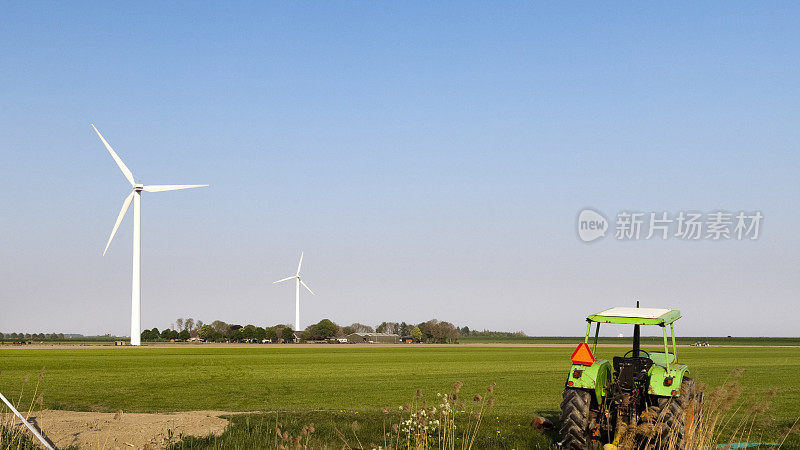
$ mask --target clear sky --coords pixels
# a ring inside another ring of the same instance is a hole
[[[132,218],[127,217],[105,257],[100,256],[129,186],[88,124],[95,123],[140,181],[149,184],[211,184],[211,188],[143,195],[142,326],[163,328],[179,316],[262,325],[294,321],[293,286],[270,283],[293,273],[300,251],[305,249],[304,278],[318,296],[302,295],[302,323],[328,317],[341,324],[441,319],[478,329],[522,330],[531,335],[581,335],[586,314],[639,299],[644,305],[681,309],[680,334],[798,336],[800,152],[800,4],[789,2],[672,3],[668,5],[505,2],[127,2],[7,2],[0,19],[0,173],[4,185],[0,193],[0,331],[103,333],[129,334]],[[757,241],[619,241],[610,237],[586,245],[576,237],[576,216],[590,206],[612,220],[618,211],[762,211],[764,221]]]

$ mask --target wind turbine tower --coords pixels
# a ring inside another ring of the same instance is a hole
[[[294,279],[296,283],[296,294],[295,298],[296,302],[295,317],[295,331],[297,332],[301,331],[300,324],[300,285],[304,286],[312,295],[316,295],[306,284],[300,277],[300,271],[303,259],[303,253],[301,250],[301,255],[297,269],[296,274],[292,276],[273,282],[273,284],[277,284],[286,281]]]
[[[105,255],[132,201],[134,206],[133,219],[133,257],[131,307],[131,345],[141,346],[141,285],[140,281],[141,263],[141,191],[152,192],[158,192],[201,187],[205,187],[209,185],[145,185],[135,182],[132,173],[93,124],[93,128],[132,187],[132,191],[125,199],[103,253]]]

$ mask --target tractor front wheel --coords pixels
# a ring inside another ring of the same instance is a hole
[[[591,437],[589,427],[590,417],[591,395],[588,391],[579,389],[567,388],[563,392],[563,399],[561,404],[560,433],[561,439],[559,444],[562,449],[569,450],[582,450],[590,448]]]

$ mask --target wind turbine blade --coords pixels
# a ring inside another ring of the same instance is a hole
[[[300,280],[300,283],[313,295],[315,295],[315,293],[306,285],[304,281]]]
[[[149,192],[157,192],[177,190],[184,189],[196,188],[201,187],[207,187],[210,185],[149,185],[143,187],[143,190]]]
[[[298,266],[296,274],[299,275],[301,266],[302,264],[303,256],[304,252],[302,251],[301,250],[301,255]]]
[[[90,124],[100,138],[107,149],[123,173],[126,178],[132,186],[135,186],[134,178],[131,171],[127,167],[105,139],[93,124]]]
[[[274,282],[272,283],[275,284],[280,283],[286,281],[297,278],[296,276],[291,276]]]
[[[105,255],[111,242],[113,239],[129,207],[135,193],[133,190],[126,198],[124,201],[121,209],[106,246],[103,253],[103,257]]]

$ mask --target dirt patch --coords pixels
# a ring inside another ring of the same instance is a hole
[[[204,436],[211,434],[220,435],[228,425],[228,420],[219,416],[232,413],[221,411],[193,411],[165,414],[80,412],[57,410],[43,410],[31,414],[30,418],[59,449],[73,445],[86,449],[162,449],[170,442],[178,440],[181,435]]]

